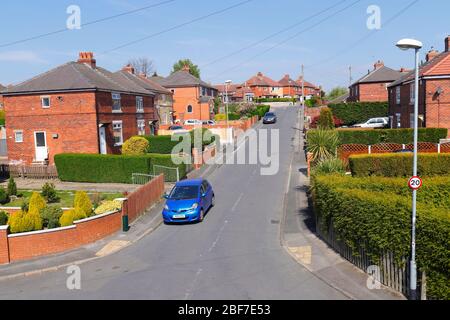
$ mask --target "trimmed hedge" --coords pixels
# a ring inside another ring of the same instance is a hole
[[[180,167],[180,178],[185,178],[187,169],[186,165],[182,164],[177,166],[172,163],[172,155],[151,154],[140,156],[106,155],[86,154],[60,154],[55,156],[55,162],[57,167],[59,178],[63,181],[97,183],[132,183],[132,173],[153,174],[153,166],[156,165],[171,167]]]
[[[149,142],[149,146],[148,153],[155,154],[171,154],[174,147],[180,143],[177,141],[172,141],[172,136],[168,135],[164,135],[166,136],[145,136],[145,137]]]
[[[372,176],[399,177],[409,177],[412,175],[413,159],[413,154],[373,154],[371,155],[354,155],[349,158],[349,164],[353,176],[361,177]],[[419,176],[429,176],[450,175],[450,154],[419,154],[418,169]]]
[[[260,103],[283,102],[289,102],[293,103],[297,102],[297,99],[295,98],[257,98],[256,97],[255,102]]]
[[[330,175],[313,177],[313,195],[316,214],[321,227],[326,233],[331,222],[339,238],[356,251],[363,246],[367,254],[375,261],[380,257],[383,251],[391,251],[399,263],[402,258],[408,257],[410,248],[411,208],[411,199],[388,191],[392,188],[392,180],[397,185],[401,180],[378,178],[357,178]],[[434,206],[419,201],[418,206],[417,235],[417,262],[420,271],[427,271],[427,294],[429,298],[450,300],[450,243],[450,218],[448,207]],[[430,181],[430,185],[439,186],[445,183],[450,186],[450,177],[445,177],[446,181],[442,180]],[[444,201],[448,193],[439,194]],[[380,187],[381,191],[373,191]],[[423,193],[431,193],[431,189]]]
[[[389,117],[389,107],[388,102],[350,102],[352,103],[347,103],[329,104],[329,108],[332,109],[334,115],[338,118],[343,121],[344,125],[351,126],[359,123],[363,123],[367,121],[372,118],[383,117]]]
[[[413,144],[414,138],[414,134],[413,129],[385,129],[381,130],[337,130],[339,137],[340,145],[347,144],[356,144],[373,145],[381,143]],[[419,128],[419,142],[424,142],[439,143],[441,139],[445,139],[448,134],[448,129],[442,128]],[[309,130],[308,135],[314,134],[316,130]]]

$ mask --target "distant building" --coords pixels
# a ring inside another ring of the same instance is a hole
[[[445,40],[445,51],[441,53],[435,50],[430,50],[426,56],[426,62],[419,68],[419,126],[433,128],[448,128],[450,132],[450,35]],[[392,128],[412,128],[414,124],[415,81],[415,72],[411,71],[396,81],[389,85],[389,111]]]
[[[388,85],[401,78],[405,74],[405,70],[397,71],[385,66],[383,62],[379,60],[374,65],[374,69],[354,83],[349,87],[350,93],[348,100],[350,102],[380,102],[388,100],[388,93],[387,89]]]
[[[283,97],[283,86],[279,83],[273,80],[259,72],[258,74],[251,78],[246,82],[244,86],[249,87],[253,93],[255,98],[278,98]]]
[[[224,104],[227,100],[228,95],[228,103],[240,103],[244,102],[245,103],[252,102],[254,98],[254,94],[251,88],[242,84],[232,84],[228,85],[223,84],[219,85],[214,86],[218,91],[219,96]]]
[[[3,98],[2,91],[6,90],[6,87],[5,87],[0,84],[0,110],[4,109],[3,108]]]
[[[218,95],[218,90],[211,85],[192,75],[188,66],[185,66],[183,69],[172,74],[166,78],[152,77],[149,79],[157,81],[162,86],[169,90],[173,93],[173,100],[174,120],[182,122],[192,119],[203,120],[211,120],[214,114],[214,100]]]

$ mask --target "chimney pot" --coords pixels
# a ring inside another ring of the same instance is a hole
[[[135,74],[135,70],[133,66],[130,64],[128,64],[121,70],[127,72],[131,74]]]
[[[445,40],[445,51],[448,52],[450,51],[450,34]]]
[[[427,53],[426,58],[426,60],[427,62],[431,60],[437,56],[438,54],[439,56],[439,52],[433,48]]]
[[[374,65],[374,69],[376,70],[381,68],[384,67],[384,62],[380,60],[378,60]]]
[[[190,68],[188,64],[184,65],[185,66],[181,69],[183,70],[181,71],[190,72]]]
[[[78,63],[82,64],[86,64],[90,66],[92,68],[96,68],[96,61],[94,58],[94,53],[92,52],[80,52],[79,55]]]

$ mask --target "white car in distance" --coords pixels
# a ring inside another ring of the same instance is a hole
[[[361,128],[383,128],[389,125],[389,118],[371,118],[373,119],[369,119],[366,123],[358,124],[357,124],[352,127]]]

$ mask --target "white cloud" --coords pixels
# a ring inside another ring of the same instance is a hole
[[[37,63],[48,63],[44,59],[40,58],[37,54],[31,51],[8,51],[6,52],[0,52],[0,61],[5,62],[18,62]]]

